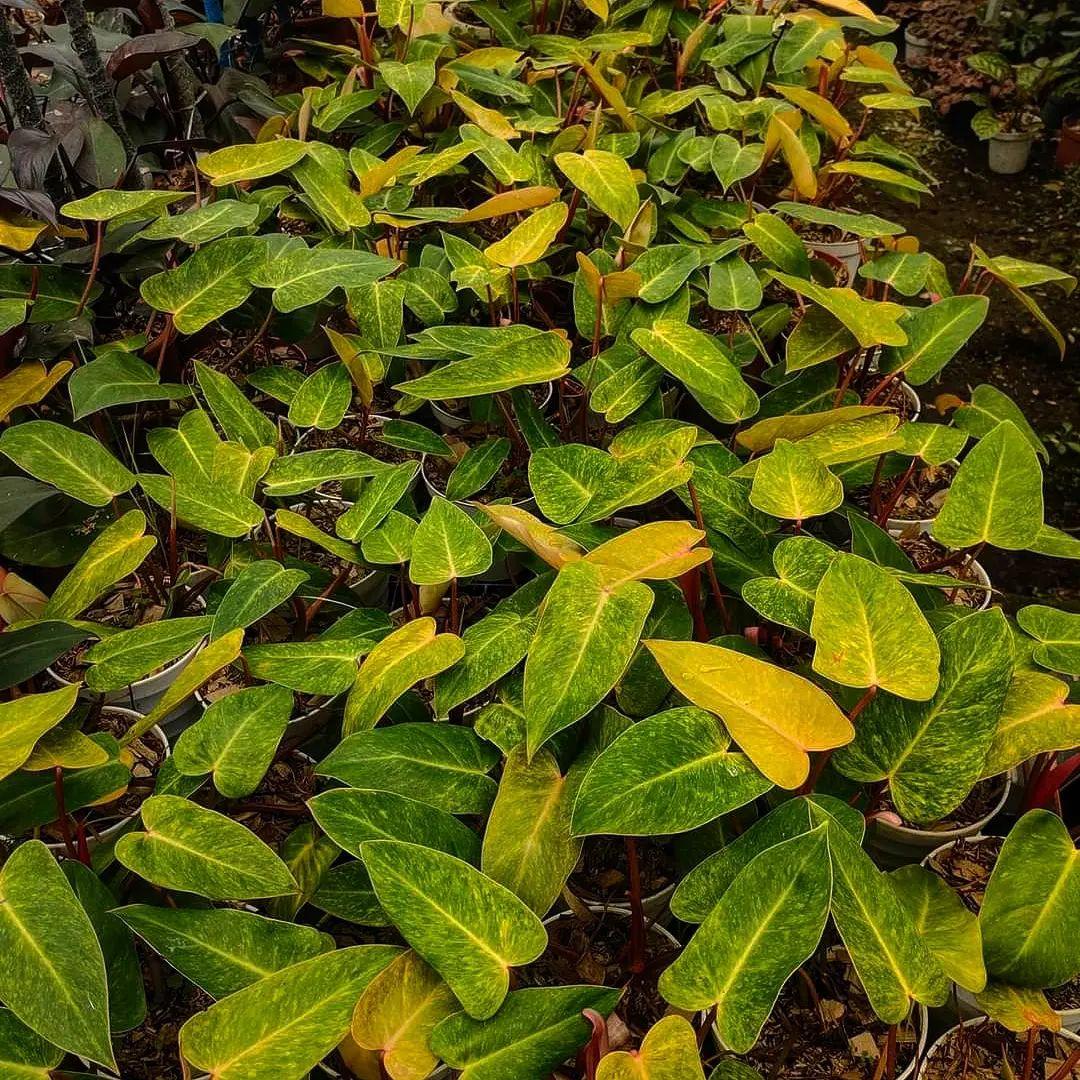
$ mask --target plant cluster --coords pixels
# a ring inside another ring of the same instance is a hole
[[[310,1073],[396,1080],[455,1075],[470,1080],[744,1080],[823,1060],[847,1077],[955,1076],[954,1055],[1024,1079],[1075,1075],[1080,1055],[1058,1030],[1080,969],[1080,857],[1060,816],[1059,788],[1080,766],[1080,713],[1066,680],[1080,674],[1080,616],[1037,603],[1005,615],[977,558],[986,547],[1080,559],[1080,541],[1043,520],[1043,444],[1012,400],[988,384],[922,420],[919,394],[965,346],[997,301],[1014,304],[1066,349],[1034,293],[1076,285],[1063,271],[974,247],[958,281],[892,217],[931,191],[920,163],[874,131],[880,112],[923,108],[895,66],[890,23],[856,0],[696,7],[652,0],[459,4],[326,0],[275,44],[304,77],[282,93],[242,68],[222,68],[255,140],[220,146],[152,188],[79,189],[50,223],[40,200],[6,225],[2,291],[0,578],[0,1076],[298,1080]],[[1013,794],[1023,816],[966,880],[955,866],[888,856],[890,838],[976,831]],[[927,1012],[956,992],[984,1019],[926,1056]],[[171,82],[160,30],[131,97]],[[873,192],[882,214],[849,210],[854,191]]]

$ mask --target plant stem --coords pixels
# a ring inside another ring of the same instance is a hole
[[[813,791],[832,755],[832,750],[827,750],[819,755],[806,781],[798,790],[797,794],[809,794]],[[848,718],[852,724],[875,696],[878,688],[875,683],[868,688],[850,712]]]
[[[458,634],[460,616],[458,595],[457,578],[455,577],[450,580],[450,622],[449,629],[451,633]]]
[[[640,868],[635,837],[626,837],[625,841],[628,865],[631,930],[629,948],[629,970],[635,974],[639,974],[645,970],[646,963],[645,952],[645,923],[642,902]]]
[[[709,580],[711,593],[716,604],[720,611],[726,633],[730,634],[735,630],[711,557],[705,564]],[[702,511],[696,490],[692,481],[688,481],[687,486],[694,512],[697,526],[702,532],[706,532]]]
[[[129,163],[135,156],[136,149],[131,139],[117,103],[114,87],[106,71],[82,0],[60,0],[60,5],[70,30],[72,47],[82,64],[85,72],[88,97],[95,111],[114,131],[119,138]]]
[[[1024,1063],[1021,1080],[1031,1080],[1034,1061],[1034,1056],[1039,1028],[1037,1024],[1032,1024],[1027,1033]]]
[[[1070,1053],[1068,1057],[1048,1080],[1063,1080],[1071,1074],[1074,1068],[1080,1061],[1080,1047]]]
[[[696,567],[681,575],[678,580],[685,601],[693,619],[695,641],[708,642],[710,637],[701,604],[700,578],[700,568]]]
[[[54,766],[54,798],[57,811],[59,827],[68,856],[73,859],[79,858],[74,844],[70,828],[70,824],[65,804],[63,770],[61,766]]]
[[[78,318],[84,310],[91,294],[97,276],[102,250],[105,227],[105,221],[98,221],[97,226],[92,261],[90,269],[85,286],[73,318]]]
[[[877,517],[877,524],[882,528],[886,528],[888,520],[916,470],[917,458],[913,458],[910,465],[897,484],[891,497]],[[884,462],[884,454],[879,459],[879,470],[881,466],[880,462]]]

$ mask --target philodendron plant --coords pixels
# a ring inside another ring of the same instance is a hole
[[[1017,304],[1065,348],[1039,303],[1040,290],[1076,286],[1064,271],[976,248],[956,275],[893,219],[931,191],[920,162],[875,131],[880,112],[923,108],[894,64],[893,24],[856,0],[766,4],[323,2],[321,11],[278,4],[223,52],[207,136],[138,146],[154,188],[62,178],[59,202],[30,198],[3,235],[21,259],[0,268],[0,1076],[297,1080],[322,1068],[368,1080],[726,1080],[823,1073],[878,1080],[913,1074],[927,1041],[926,1008],[964,999],[1010,1028],[1055,1025],[1043,991],[1075,993],[1079,869],[1059,793],[1080,764],[1080,711],[1067,680],[1080,674],[1080,616],[1045,604],[1005,607],[979,560],[997,550],[1077,560],[1080,542],[1046,520],[1042,492],[1047,449],[1011,398],[987,384],[923,417],[920,396],[980,329],[994,300]],[[1025,813],[1005,842],[977,918],[950,884],[918,866],[875,863],[881,833],[975,832],[1009,788]]]

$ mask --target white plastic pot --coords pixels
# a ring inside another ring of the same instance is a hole
[[[947,1041],[959,1027],[967,1027],[985,1022],[985,1017],[981,1015],[961,1021],[962,1023],[951,1028],[934,1041],[926,1052],[919,1069],[918,1076],[919,1080],[925,1075],[927,1064],[941,1049]],[[1070,1030],[1063,1030],[1057,1033],[1063,1039],[1070,1042],[1080,1042],[1080,1037]],[[1017,1034],[1016,1038],[1024,1038],[1023,1034]]]
[[[86,836],[87,850],[92,851],[101,843],[107,841],[124,829],[138,817],[139,810],[129,814],[120,816],[94,833],[88,832]],[[134,710],[117,706],[105,706],[102,712],[122,716],[134,725],[143,719],[143,714]],[[171,756],[171,747],[169,739],[164,730],[158,724],[148,730],[159,738],[164,748],[163,761]],[[67,848],[63,840],[46,844],[47,848],[57,856],[66,856]],[[104,821],[111,820],[105,817]]]
[[[969,567],[974,574],[976,582],[983,587],[982,591],[982,602],[973,610],[981,611],[985,610],[990,606],[992,599],[992,583],[988,573],[983,566],[976,560],[969,562]],[[916,530],[915,526],[922,523],[910,522],[901,522],[897,519],[889,519],[889,535],[894,539],[898,539],[906,533],[910,536],[915,532],[929,532],[929,527],[935,519],[927,519],[927,528]],[[963,588],[965,583],[958,580],[957,588]],[[943,590],[947,595],[950,590]]]
[[[929,39],[921,37],[916,29],[910,26],[905,29],[904,36],[905,49],[904,60],[907,67],[914,69],[925,69],[928,65],[931,53],[931,43]]]
[[[919,519],[887,518],[887,528],[889,532],[904,533],[911,535],[912,531],[922,534],[929,534],[937,515],[933,517]],[[948,463],[958,470],[960,463],[956,458]]]
[[[80,699],[101,700],[108,705],[116,705],[131,709],[139,713],[149,712],[197,653],[201,645],[201,640],[183,655],[158,671],[125,687],[99,694],[82,684],[79,693]],[[50,666],[46,670],[49,677],[60,687],[68,687],[73,683],[59,674]],[[205,602],[202,597],[197,597],[194,605],[201,613],[205,608]]]
[[[839,284],[854,288],[857,281],[857,273],[863,258],[861,242],[857,237],[833,242],[822,242],[812,241],[807,243],[808,249],[814,254],[826,257],[825,262],[842,264],[847,279]]]
[[[1017,132],[1003,132],[991,137],[988,149],[988,165],[991,172],[1001,175],[1014,175],[1023,172],[1027,166],[1034,140],[1033,133]]]
[[[907,418],[907,422],[913,423],[917,421],[921,414],[922,405],[921,400],[916,390],[906,382],[900,382],[901,394],[908,400],[912,409],[911,415]]]
[[[1006,775],[1001,795],[987,815],[970,825],[948,830],[929,830],[893,824],[876,818],[870,824],[867,831],[867,845],[879,864],[892,868],[912,863],[925,862],[930,855],[963,839],[980,838],[983,829],[1004,807],[1009,797],[1012,785],[1011,775]]]
[[[430,406],[437,423],[444,432],[458,432],[473,423],[466,406],[463,413],[457,413],[443,407],[439,402],[431,401]],[[553,384],[549,382],[544,396],[538,406],[541,410],[545,409],[550,403],[553,393]]]

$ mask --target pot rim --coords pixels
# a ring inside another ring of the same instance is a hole
[[[980,831],[1003,810],[1011,792],[1013,781],[1010,773],[1005,773],[1001,795],[987,815],[970,825],[948,830],[933,830],[895,824],[879,819],[874,820],[873,827],[877,830],[904,837],[940,836],[944,842],[931,850],[924,858],[924,862],[943,848],[963,839],[976,840],[988,838]]]
[[[987,1016],[977,1016],[962,1021],[958,1024],[954,1025],[941,1034],[926,1050],[922,1057],[918,1072],[915,1080],[920,1080],[924,1074],[927,1062],[957,1030],[974,1025],[987,1023]],[[1063,1028],[1054,1034],[1062,1037],[1067,1041],[1080,1042],[1080,1036]],[[1016,1036],[1022,1033],[1009,1033]]]

